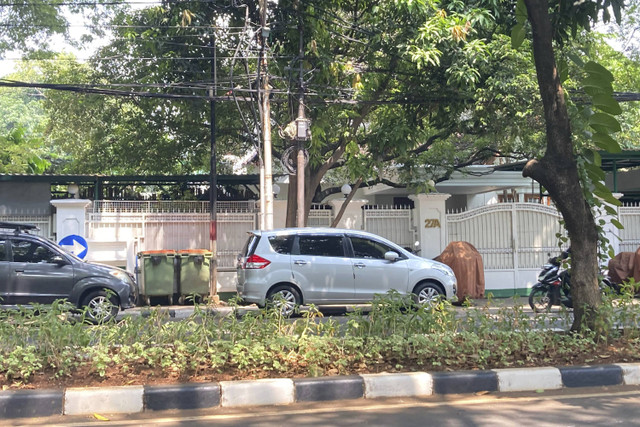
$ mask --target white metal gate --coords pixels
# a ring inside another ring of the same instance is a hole
[[[332,209],[328,208],[328,209],[323,205],[316,204],[312,204],[308,217],[307,222],[307,226],[312,227],[330,227],[332,223],[333,219],[333,213]]]
[[[133,240],[137,242],[137,250],[179,249],[208,248],[210,220],[208,202],[154,202],[96,201],[87,213],[87,238],[91,240],[114,242],[127,242]],[[256,228],[258,216],[254,202],[218,202],[217,215],[217,255],[219,269],[235,268],[235,258],[242,248],[247,238],[246,232]]]
[[[365,206],[363,209],[363,226],[364,230],[381,236],[401,246],[413,248],[416,238],[416,232],[413,223],[413,209],[407,207],[377,206],[373,207]]]
[[[617,232],[620,239],[619,248],[619,252],[635,252],[640,246],[640,205],[631,205],[627,206],[619,207],[619,219],[624,227],[622,230],[618,230]]]
[[[465,241],[473,244],[482,256],[485,269],[506,270],[517,270],[523,268],[538,268],[545,263],[549,253],[554,253],[558,251],[558,242],[557,233],[563,233],[560,223],[561,216],[555,208],[533,203],[506,203],[486,206],[461,213],[447,215],[448,241]]]

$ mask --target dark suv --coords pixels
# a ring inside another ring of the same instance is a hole
[[[120,308],[125,309],[135,306],[137,295],[137,287],[133,276],[119,268],[85,262],[49,240],[30,234],[29,231],[37,230],[36,226],[28,224],[0,222],[0,305],[10,305],[49,304],[58,299],[65,299],[79,309],[86,307],[87,319],[95,323],[108,321],[116,316]]]

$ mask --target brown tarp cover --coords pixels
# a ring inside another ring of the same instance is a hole
[[[456,242],[451,242],[435,260],[443,263],[451,267],[455,274],[457,281],[457,296],[459,301],[463,301],[466,297],[475,298],[483,298],[485,290],[485,283],[483,262],[482,257],[475,247],[467,242],[458,241]]]
[[[636,282],[640,282],[640,248],[635,252],[623,252],[618,254],[608,262],[608,266],[610,279],[614,283],[620,283],[629,278],[633,277]]]

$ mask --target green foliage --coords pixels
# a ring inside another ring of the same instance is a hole
[[[640,87],[640,68],[633,56],[630,58],[610,47],[607,43],[608,39],[603,36],[595,36],[588,46],[590,53],[595,60],[610,70],[614,78],[612,85],[615,92],[637,92]],[[621,147],[625,149],[637,149],[640,138],[640,105],[636,102],[626,102],[619,104],[617,109],[610,101],[607,95],[597,95],[592,98],[594,106],[609,114],[617,115],[622,129],[616,135],[616,139]]]
[[[41,90],[33,88],[12,88],[2,87],[0,90],[0,134],[5,134],[16,128],[23,128],[27,136],[40,136],[42,131],[45,114],[42,108],[42,104],[43,94]],[[38,72],[32,67],[28,67],[26,64],[20,63],[16,72],[4,77],[6,79],[29,82],[38,80],[40,76]]]
[[[527,12],[524,0],[517,0],[515,15],[516,19],[516,24],[513,28],[511,32],[511,45],[513,49],[517,49],[521,46],[525,39],[526,35],[526,30],[525,26],[527,18]]]
[[[8,135],[0,135],[0,173],[30,173],[35,174],[42,173],[50,166],[50,162],[40,156],[44,152],[41,139],[34,137],[26,138],[24,128],[18,127],[8,132]]]
[[[401,183],[418,188],[430,179],[442,179],[458,166],[485,161],[494,155],[510,156],[518,160],[537,156],[544,144],[544,125],[540,109],[529,101],[539,98],[530,54],[509,49],[513,39],[503,36],[513,24],[513,15],[498,2],[420,1],[397,0],[391,2],[314,0],[300,3],[292,1],[268,2],[273,25],[267,50],[274,96],[272,107],[274,153],[278,157],[291,143],[277,134],[297,115],[297,101],[287,95],[298,91],[298,17],[302,17],[305,57],[302,64],[308,101],[306,108],[312,124],[312,140],[308,143],[311,176],[324,174],[329,168],[340,168],[333,179],[338,182],[373,179],[392,169]],[[141,91],[193,95],[211,79],[209,37],[213,30],[204,28],[215,22],[223,27],[215,29],[218,85],[217,95],[251,96],[249,89],[255,89],[256,61],[241,59],[256,54],[256,39],[235,29],[244,25],[245,11],[253,22],[259,21],[254,4],[243,8],[224,8],[210,2],[171,3],[112,14],[109,24],[115,24],[113,41],[98,52],[95,62],[80,64],[67,54],[32,65],[42,70],[44,81],[53,83],[142,85]],[[118,98],[67,92],[46,91],[46,101],[38,101],[48,116],[45,129],[40,130],[55,172],[82,173],[187,173],[208,171],[209,131],[209,106],[206,100]],[[243,154],[255,147],[260,130],[254,103],[217,103],[217,138],[219,154]],[[515,14],[519,44],[527,44],[524,2],[518,1]],[[595,94],[593,104],[604,114],[616,113],[606,94]],[[612,147],[608,132],[595,132],[593,141],[600,147]],[[595,115],[591,123],[602,131],[611,129],[609,120]],[[575,78],[576,70],[567,66],[560,73],[569,82]],[[637,129],[623,122],[630,142]],[[587,12],[586,6],[572,6],[578,16]],[[608,76],[594,71],[595,85]],[[342,105],[333,100],[350,101]]]
[[[587,95],[591,97],[591,108],[585,108],[582,115],[587,119],[579,123],[586,123],[594,132],[585,132],[586,135],[591,137],[591,141],[598,149],[613,153],[621,152],[620,144],[610,135],[621,130],[620,122],[613,116],[623,113],[617,101],[612,96],[612,84],[614,80],[613,74],[603,66],[593,61],[588,61],[581,66],[585,74],[582,84]],[[615,198],[610,190],[605,184],[605,175],[601,168],[601,162],[599,153],[587,144],[579,153],[578,163],[583,192],[585,199],[597,215],[607,214],[615,217],[610,222],[618,228],[622,228],[621,222],[616,221],[617,213],[613,207],[620,206],[620,201]],[[606,234],[605,228],[606,222],[601,218],[595,225],[599,235],[599,256],[604,259],[611,258],[615,255]]]
[[[98,51],[94,62],[81,63],[69,55],[58,55],[54,60],[40,63],[45,82],[77,85],[115,85],[119,88],[133,85],[135,91],[154,93],[168,98],[122,97],[48,90],[43,105],[48,117],[45,135],[52,146],[61,148],[64,156],[58,163],[58,171],[76,173],[144,174],[149,173],[178,174],[201,173],[209,170],[210,133],[208,100],[179,98],[201,94],[201,82],[210,78],[211,61],[207,30],[215,16],[224,22],[226,18],[212,2],[189,4],[193,9],[187,12],[183,5],[174,4],[118,13],[109,24],[115,25],[113,41]],[[217,104],[217,131],[218,154],[245,154],[255,143],[254,135],[248,135],[234,103],[226,102]],[[221,29],[216,51],[221,58],[231,58],[237,40]],[[224,59],[217,62],[219,76],[226,76],[233,69],[234,75],[242,73],[242,62],[231,68]],[[228,172],[219,155],[219,172]],[[222,95],[230,89],[220,87],[218,95]],[[176,94],[177,98],[169,98],[168,92]],[[247,84],[234,79],[238,86]],[[155,58],[153,61],[139,58]]]
[[[62,3],[45,0],[12,1],[2,5],[2,13],[0,17],[0,23],[2,27],[0,31],[0,53],[12,50],[29,51],[38,50],[46,50],[50,48],[49,41],[53,36],[61,36],[70,40],[69,23],[80,16],[90,19],[93,25],[92,30],[98,36],[105,35],[100,24],[104,24],[114,9],[123,6],[112,1],[98,0],[92,4],[82,0],[69,0]],[[87,34],[82,39],[91,41],[91,36]]]
[[[196,378],[200,375],[245,378],[277,377],[287,375],[317,376],[381,371],[479,369],[545,365],[552,362],[571,363],[576,356],[587,354],[607,354],[606,343],[600,333],[560,334],[549,329],[571,321],[571,314],[564,312],[530,317],[521,306],[509,307],[467,307],[462,317],[446,302],[433,306],[416,306],[411,298],[392,292],[375,298],[369,313],[349,313],[346,324],[340,325],[332,319],[321,319],[322,314],[312,307],[299,318],[290,320],[282,318],[276,310],[242,311],[239,307],[231,305],[235,312],[225,317],[214,316],[207,308],[196,304],[192,317],[172,322],[165,311],[151,310],[148,316],[126,317],[118,323],[91,326],[75,321],[66,304],[59,301],[52,306],[0,312],[0,374],[4,385],[20,386],[28,383],[33,376],[42,374],[62,379],[87,371],[95,378],[132,372],[153,374],[168,378]],[[609,338],[637,353],[639,309],[633,302],[633,294],[628,292],[621,296],[607,297],[601,309],[611,321],[605,325]]]

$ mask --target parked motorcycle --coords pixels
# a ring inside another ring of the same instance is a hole
[[[564,251],[559,257],[551,257],[542,269],[538,276],[538,282],[533,286],[529,295],[529,304],[535,313],[549,311],[553,305],[563,305],[569,308],[573,307],[570,291],[570,282],[567,270],[561,270],[562,261],[568,257],[568,251]]]
[[[570,254],[570,248],[559,256],[549,258],[548,262],[543,266],[541,271],[538,276],[538,283],[532,287],[529,297],[529,304],[533,310],[537,313],[549,311],[553,305],[562,305],[568,308],[573,308],[573,303],[571,295],[570,272],[562,268],[562,263]],[[601,283],[601,288],[604,292],[606,288],[610,288],[615,292],[619,291],[610,281],[606,276]]]

